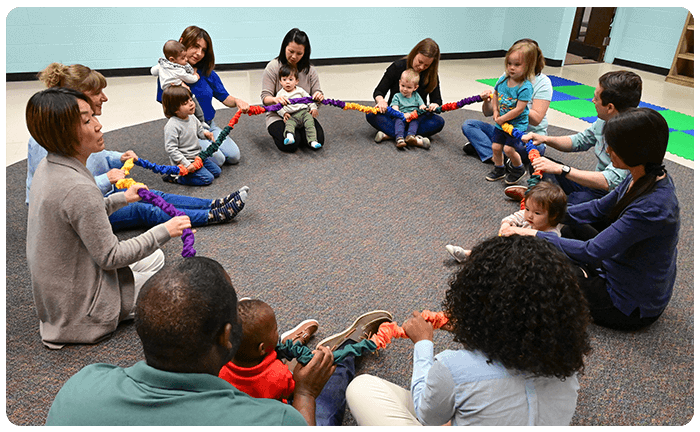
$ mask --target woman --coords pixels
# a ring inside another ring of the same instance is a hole
[[[662,164],[668,142],[669,130],[665,119],[656,111],[646,108],[633,108],[622,112],[605,123],[604,134],[614,168],[626,169],[631,172],[622,183],[603,198],[569,207],[563,223],[579,225],[602,221],[612,222],[609,226],[589,240],[562,238],[546,233],[514,228],[507,234],[536,235],[550,241],[581,267],[579,282],[590,304],[591,314],[596,324],[619,330],[636,330],[650,325],[660,317],[671,298],[676,275],[677,242],[680,225],[679,205],[672,180]]]
[[[217,138],[222,131],[214,122],[216,111],[211,101],[215,98],[229,108],[237,107],[245,113],[249,107],[248,103],[229,94],[215,70],[215,57],[211,38],[205,30],[195,26],[189,26],[183,32],[179,40],[186,48],[187,62],[198,72],[199,80],[195,83],[189,84],[189,88],[201,106],[206,123],[210,125],[210,130]],[[211,157],[220,167],[224,164],[237,164],[240,160],[240,150],[233,140],[227,136],[217,151]],[[213,143],[207,140],[200,140],[200,145],[204,150]],[[162,102],[162,89],[158,82],[157,95],[157,101]]]
[[[107,214],[129,203],[140,200],[137,190],[142,186],[135,186],[105,198],[97,187],[86,164],[89,155],[104,150],[104,142],[100,124],[94,116],[89,97],[75,90],[64,88],[51,88],[35,94],[27,103],[26,120],[30,133],[48,153],[35,172],[29,207],[27,233],[27,259],[31,276],[34,298],[40,322],[39,328],[43,343],[50,348],[60,348],[66,343],[96,343],[115,330],[119,322],[131,316],[138,291],[145,281],[163,266],[164,259],[159,247],[173,237],[181,236],[184,229],[192,227],[187,216],[175,217],[130,240],[120,241],[113,233]]]
[[[426,38],[418,43],[405,58],[396,61],[388,67],[374,91],[373,97],[381,114],[366,114],[366,120],[378,131],[375,136],[375,142],[379,143],[385,139],[395,139],[394,119],[386,113],[388,105],[387,101],[391,101],[394,95],[399,92],[399,80],[402,73],[407,69],[412,68],[421,75],[418,89],[416,90],[427,105],[427,111],[420,123],[417,133],[422,139],[425,148],[429,148],[430,141],[427,137],[439,132],[444,126],[444,118],[431,112],[443,104],[438,74],[438,68],[440,57],[440,50],[438,44],[430,38]],[[389,93],[388,99],[384,98]]]
[[[88,96],[95,116],[101,115],[103,103],[109,100],[103,91],[107,85],[105,77],[99,72],[79,64],[67,66],[57,63],[52,63],[38,75],[47,88],[64,87],[80,91]],[[249,188],[245,187],[225,198],[215,199],[204,199],[166,193],[154,190],[152,192],[160,196],[166,201],[189,216],[193,226],[199,226],[231,220],[231,214],[220,209],[238,193],[243,205]],[[126,177],[121,168],[128,158],[138,158],[135,152],[129,150],[124,153],[106,150],[89,155],[86,165],[94,177],[96,183],[105,196],[117,191],[113,184]],[[134,202],[113,212],[109,218],[114,230],[135,228],[152,227],[169,220],[170,216],[158,207],[142,202]],[[31,136],[29,142],[26,188],[26,203],[29,204],[30,190],[34,173],[38,165],[46,156],[48,152]]]
[[[578,286],[574,268],[567,258],[546,241],[529,237],[493,237],[476,246],[462,268],[452,276],[443,306],[454,340],[463,347],[433,355],[433,327],[416,311],[402,326],[406,334],[414,343],[412,383],[410,391],[382,379],[363,374],[351,382],[347,391],[348,406],[359,425],[454,425],[568,425],[575,410],[579,386],[577,376],[584,369],[584,357],[590,350],[587,333],[588,315],[585,300]]]
[[[537,48],[537,62],[535,70],[536,75],[533,84],[533,99],[528,103],[529,113],[529,124],[526,132],[533,132],[543,135],[547,134],[548,121],[546,115],[552,98],[553,92],[551,81],[542,71],[545,65],[544,56],[536,41],[529,39],[517,40],[513,45],[523,42],[534,44]],[[464,151],[469,154],[478,156],[484,163],[492,158],[492,139],[495,129],[494,125],[479,120],[469,119],[462,124],[462,131],[468,140],[464,147]],[[491,89],[480,94],[483,100],[482,111],[486,117],[492,117]],[[529,161],[524,145],[516,149],[520,154],[524,163],[528,165]],[[537,148],[543,156],[545,150],[545,146],[541,146]]]
[[[283,39],[278,57],[268,63],[263,73],[261,98],[264,105],[272,105],[276,104],[289,105],[289,100],[283,96],[276,96],[281,88],[279,77],[279,70],[282,65],[288,65],[296,68],[299,73],[297,86],[303,88],[315,101],[319,102],[323,100],[324,96],[321,90],[319,78],[316,70],[310,63],[311,48],[309,39],[306,33],[294,27],[287,33]],[[315,150],[323,147],[314,148],[308,143],[303,129],[299,128],[295,131],[295,142],[284,145],[284,135],[285,123],[282,117],[276,112],[266,112],[266,127],[275,144],[280,151],[287,152],[295,152],[301,143]],[[317,141],[322,147],[325,141],[324,131],[318,120],[318,110],[314,109],[310,111],[314,119]]]

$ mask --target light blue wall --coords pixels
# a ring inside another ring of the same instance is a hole
[[[665,68],[670,68],[673,60],[688,12],[685,8],[617,8],[611,32],[611,43],[605,54],[605,62],[612,63],[615,58]]]
[[[538,41],[546,58],[564,60],[575,11],[574,7],[518,8],[250,8],[18,8],[11,10],[6,19],[6,73],[37,72],[56,60],[65,64],[82,63],[96,69],[151,67],[162,54],[162,46],[166,39],[177,39],[186,26],[195,25],[205,28],[212,36],[217,64],[260,62],[267,61],[278,54],[282,37],[293,26],[308,32],[312,45],[312,58],[332,58],[404,55],[422,38],[431,37],[437,41],[443,53],[462,53],[505,50],[517,39],[529,37]],[[677,8],[620,8],[613,28],[614,38],[607,54],[619,58],[662,67],[670,67],[685,16],[684,10]]]

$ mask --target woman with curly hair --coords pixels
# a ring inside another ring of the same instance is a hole
[[[584,356],[591,350],[586,330],[589,320],[586,300],[579,289],[574,268],[565,256],[545,240],[529,237],[493,237],[476,246],[462,268],[452,276],[443,306],[454,341],[462,345],[461,349],[445,351],[433,356],[433,327],[416,312],[402,326],[415,345],[411,392],[384,380],[368,375],[360,375],[347,388],[347,402],[359,425],[442,425],[449,422],[453,425],[567,425],[571,421],[576,405],[579,386],[577,376],[584,368]]]

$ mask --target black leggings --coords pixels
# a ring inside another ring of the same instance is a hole
[[[579,285],[588,301],[590,312],[593,322],[601,326],[617,330],[624,330],[631,331],[640,329],[650,325],[658,319],[661,314],[653,317],[648,317],[640,318],[640,308],[635,308],[629,316],[620,311],[613,303],[606,286],[606,280],[602,278],[598,272],[590,266],[583,265],[579,269],[578,275]]]
[[[285,152],[295,152],[302,143],[312,149],[313,149],[307,141],[304,129],[303,127],[294,129],[295,143],[286,145],[284,143],[284,138],[285,122],[282,120],[278,120],[269,125],[268,132],[273,139],[275,144],[280,151]],[[317,142],[323,145],[325,141],[324,131],[317,119],[314,119],[317,137]]]

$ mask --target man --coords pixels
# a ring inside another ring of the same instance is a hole
[[[127,368],[104,364],[89,365],[68,380],[57,395],[47,416],[47,425],[272,425],[296,426],[315,425],[316,399],[335,370],[331,348],[319,346],[307,366],[297,365],[293,373],[296,387],[292,406],[274,400],[252,398],[218,377],[219,370],[233,358],[240,344],[242,330],[238,318],[236,293],[230,278],[218,262],[205,257],[192,257],[180,260],[164,268],[148,280],[140,292],[136,304],[135,326],[144,350],[145,360]],[[345,334],[376,331],[380,323],[390,319],[380,313],[369,313],[365,319],[354,322],[357,332],[346,330]],[[344,411],[345,404],[343,387],[343,399],[329,403]],[[334,398],[337,392],[330,392],[329,398]]]
[[[530,133],[523,136],[523,143],[532,140],[535,145],[545,144],[563,152],[577,152],[586,151],[593,147],[598,162],[594,171],[582,170],[542,157],[533,161],[532,165],[535,170],[540,170],[549,178],[557,182],[566,193],[570,205],[585,202],[602,197],[612,190],[628,175],[628,171],[613,167],[603,135],[604,123],[626,109],[637,107],[641,98],[642,80],[636,73],[627,71],[612,71],[601,76],[594,92],[593,100],[598,118],[593,125],[584,131],[570,136],[546,136]],[[527,187],[516,185],[505,189],[506,196],[520,202]]]

